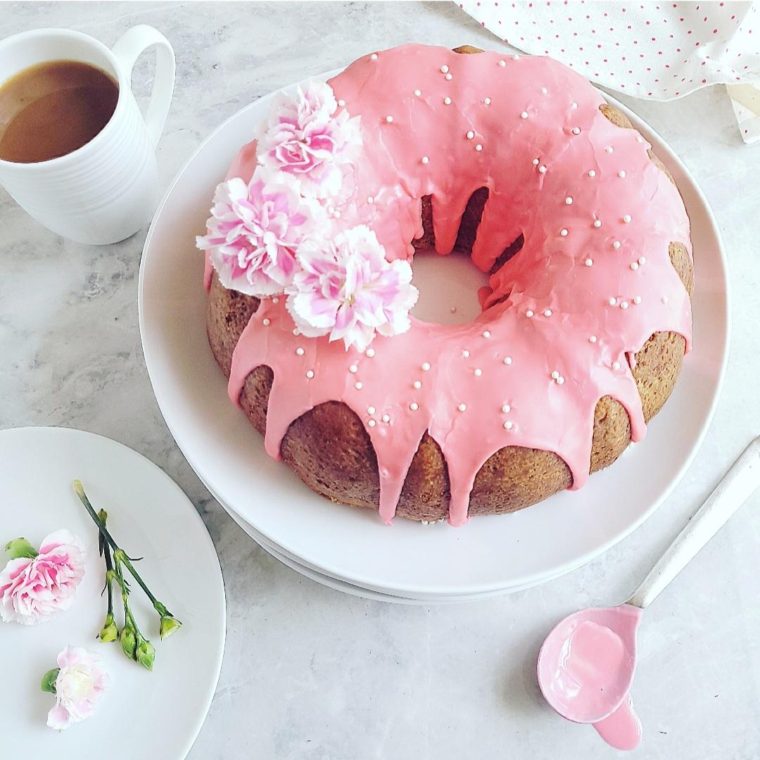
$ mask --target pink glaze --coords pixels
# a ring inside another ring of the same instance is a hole
[[[514,58],[491,52],[464,56],[440,47],[408,45],[361,58],[329,82],[351,116],[360,115],[364,151],[346,185],[352,188],[351,224],[366,223],[375,231],[389,259],[413,257],[412,239],[421,234],[420,198],[431,194],[437,252],[450,254],[470,194],[484,186],[490,191],[472,253],[473,265],[487,272],[505,248],[522,233],[525,247],[490,278],[490,290],[482,294],[483,312],[469,324],[443,326],[415,320],[407,333],[389,338],[378,336],[364,355],[322,338],[308,339],[295,334],[283,299],[265,299],[244,330],[234,354],[228,394],[237,403],[246,376],[259,365],[268,365],[275,373],[266,422],[266,451],[276,459],[289,424],[314,406],[334,399],[348,405],[364,423],[377,455],[380,481],[380,516],[390,523],[411,461],[425,431],[438,443],[447,462],[451,496],[448,521],[455,526],[467,521],[469,496],[477,470],[493,453],[508,445],[555,451],[569,466],[576,489],[588,478],[595,404],[606,394],[618,399],[629,412],[634,442],[646,433],[642,409],[628,360],[655,331],[670,330],[692,338],[689,298],[668,257],[668,243],[679,240],[690,249],[689,222],[677,189],[647,156],[648,145],[634,131],[616,128],[599,111],[603,96],[575,72],[548,58]],[[255,144],[245,145],[229,173],[249,180],[255,165]]]
[[[555,627],[546,639],[539,654],[538,677],[540,687],[549,704],[564,717],[576,722],[593,724],[604,740],[620,749],[632,749],[639,744],[641,727],[630,702],[629,692],[635,668],[636,634],[642,612],[640,608],[625,604],[614,608],[587,609],[568,616]]]

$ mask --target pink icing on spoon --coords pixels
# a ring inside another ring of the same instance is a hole
[[[546,639],[540,651],[538,663],[538,678],[541,689],[549,704],[564,717],[575,722],[592,724],[607,743],[619,749],[634,749],[639,743],[641,736],[641,725],[632,708],[629,692],[635,669],[636,633],[643,610],[628,603],[617,607],[587,609],[568,616],[555,627]]]
[[[573,488],[580,488],[588,478],[595,405],[608,394],[627,408],[634,442],[646,434],[640,399],[627,359],[657,331],[674,331],[691,342],[690,300],[668,257],[669,242],[680,241],[690,250],[689,222],[677,189],[649,158],[646,143],[634,131],[616,127],[601,114],[602,95],[573,71],[548,58],[514,58],[490,52],[463,56],[441,47],[409,45],[363,57],[330,81],[338,102],[361,121],[363,151],[351,171],[353,221],[371,226],[390,260],[413,257],[412,239],[421,233],[421,197],[431,195],[437,253],[450,254],[468,198],[483,186],[490,190],[472,251],[472,264],[488,273],[501,254],[521,234],[525,242],[520,252],[490,276],[490,289],[482,294],[483,312],[469,324],[435,325],[412,318],[409,332],[389,338],[378,336],[365,354],[321,338],[306,338],[293,332],[293,322],[282,300],[264,299],[235,347],[228,395],[236,404],[247,375],[261,364],[271,367],[274,377],[268,405],[265,443],[268,454],[279,459],[281,442],[293,420],[321,403],[338,400],[351,408],[364,425],[377,456],[382,520],[391,522],[410,463],[426,431],[439,445],[446,462],[450,487],[449,522],[457,526],[467,521],[470,492],[478,469],[501,447],[519,446],[556,452],[570,467]],[[249,180],[257,159],[253,142],[238,155],[230,172]]]

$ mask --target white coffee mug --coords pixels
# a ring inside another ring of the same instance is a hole
[[[174,52],[167,39],[153,27],[141,25],[128,30],[110,50],[98,40],[80,32],[61,29],[40,29],[19,34],[0,42],[0,84],[30,66],[52,60],[73,60],[93,65],[108,73],[119,84],[118,100],[113,114],[102,130],[86,144],[66,155],[37,163],[19,163],[0,160],[0,182],[11,196],[37,221],[63,237],[85,244],[106,244],[120,241],[134,234],[149,221],[157,205],[159,188],[155,149],[164,125],[172,97],[175,72]],[[145,50],[154,46],[157,52],[155,75],[150,100],[143,119],[131,89],[131,73],[135,62]]]

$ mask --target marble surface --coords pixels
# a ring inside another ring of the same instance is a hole
[[[564,723],[542,703],[534,677],[535,656],[542,637],[559,618],[579,607],[624,599],[753,434],[760,434],[760,396],[757,392],[760,272],[756,229],[760,148],[742,146],[725,93],[715,88],[667,105],[624,100],[666,138],[692,171],[716,213],[728,253],[733,301],[733,339],[725,386],[707,439],[675,495],[638,531],[592,564],[537,589],[488,601],[450,606],[395,606],[345,596],[298,576],[253,544],[212,499],[179,453],[156,406],[142,357],[137,321],[137,275],[144,232],[119,245],[95,249],[64,242],[34,223],[0,190],[0,426],[58,425],[82,428],[115,438],[147,455],[177,480],[201,512],[219,552],[228,596],[228,638],[222,674],[210,713],[190,755],[191,759],[226,758],[404,759],[606,757],[613,755],[588,728]],[[4,3],[0,15],[0,37],[39,26],[65,26],[83,30],[111,45],[131,24],[151,23],[167,35],[177,51],[177,92],[158,155],[164,185],[211,130],[251,99],[291,81],[345,64],[368,50],[413,41],[498,47],[499,43],[451,3],[307,3],[300,4],[68,3]],[[760,758],[760,579],[760,494],[756,494],[647,613],[640,637],[640,667],[632,693],[645,727],[641,758]],[[141,62],[134,77],[138,92],[145,93],[149,66]]]

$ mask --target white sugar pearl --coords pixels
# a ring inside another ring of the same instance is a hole
[[[389,423],[391,418],[390,417],[388,414],[384,414],[382,417],[382,421],[385,423]]]
[[[548,90],[546,87],[542,87],[541,89],[541,93],[544,95],[546,95],[548,94]]]
[[[460,403],[457,408],[459,412],[463,412],[466,411],[467,406],[463,403]]]
[[[450,97],[446,96],[447,97],[444,97],[443,101],[445,105],[449,105],[453,102],[452,101]]]
[[[394,117],[391,115],[387,115],[385,118],[386,123],[391,123],[394,121]]]
[[[523,111],[522,113],[521,111],[520,118],[523,119],[527,119],[528,117],[529,116],[527,111]]]
[[[376,426],[376,422],[374,419],[370,419],[367,424],[368,424],[369,427],[374,427]]]
[[[312,379],[315,375],[315,374],[313,370],[309,370],[306,372],[306,376],[308,379]]]
[[[498,64],[501,67],[505,67],[506,65],[506,61],[502,60],[500,60],[499,59]]]
[[[413,386],[415,389],[419,389],[423,386],[422,385],[421,381],[417,380],[413,382]]]
[[[371,195],[367,197],[367,203],[371,205],[372,204],[374,204],[375,200],[375,198]]]
[[[478,377],[482,376],[482,369],[478,368],[477,367],[474,371],[474,375]]]
[[[584,262],[584,263],[586,267],[590,267],[593,266],[593,260],[590,258],[586,258]]]
[[[501,410],[505,414],[510,412],[511,411],[511,407],[509,404],[506,404],[502,405]]]
[[[454,76],[450,73],[445,74],[445,78],[447,81],[451,81],[453,77]]]
[[[462,357],[466,359],[467,358],[469,358],[470,354],[469,350],[466,349],[462,351]]]
[[[627,214],[626,213],[623,217],[623,222],[627,224],[631,222],[632,218],[631,215]]]
[[[422,370],[427,372],[428,371],[430,370],[431,366],[432,365],[428,362],[424,362],[421,366]]]
[[[513,60],[515,61],[519,60],[520,56],[519,54],[513,54],[512,57]]]
[[[566,379],[562,376],[558,377],[556,383],[560,385],[564,384],[565,380]]]
[[[355,384],[355,388],[360,391],[363,387],[363,383],[361,381],[357,381]]]
[[[372,55],[371,53],[370,59],[374,61],[378,60],[378,55],[377,53],[373,53]]]
[[[591,169],[587,173],[589,177],[593,178],[597,175],[596,174],[595,170]]]
[[[619,362],[617,361],[615,361],[614,363],[613,361],[612,368],[615,370],[619,370],[621,366]]]
[[[262,321],[262,324],[266,327],[270,326],[271,322],[272,321],[268,318],[264,318]]]
[[[449,72],[449,69],[448,65],[445,64],[440,67],[440,71],[445,74]]]
[[[618,177],[623,178],[627,177],[626,176],[626,172],[624,170],[620,170],[618,173]]]
[[[540,165],[538,168],[538,172],[542,174],[545,174],[547,171],[547,167],[544,165]]]
[[[563,228],[560,230],[560,234],[562,237],[566,237],[569,233],[567,229],[568,228]]]
[[[591,335],[588,339],[590,343],[594,344],[597,342],[597,338],[595,335]]]
[[[426,155],[425,155],[421,157],[421,162],[423,165],[427,165],[428,164],[430,160],[428,156]]]
[[[422,94],[421,90],[420,89],[416,89],[414,90],[414,94],[416,97],[420,97]]]
[[[527,311],[526,309],[525,316],[528,318],[532,318],[534,315],[534,311],[530,309],[528,309]]]
[[[468,130],[466,134],[467,139],[472,140],[470,139],[474,139],[475,134],[473,130]]]
[[[532,163],[534,166],[538,166],[540,162],[541,161],[537,158],[532,159]]]
[[[627,310],[629,307],[629,302],[624,300],[620,302],[620,308],[623,310]]]
[[[640,265],[636,262],[632,262],[630,265],[630,269],[634,271],[638,270],[639,266]]]
[[[354,374],[358,372],[358,366],[355,364],[351,364],[348,369],[350,373]]]
[[[512,421],[508,420],[503,423],[503,427],[507,430],[512,430],[514,424]]]
[[[602,224],[601,220],[597,219],[595,219],[593,223],[593,227],[599,229],[597,228],[601,228]]]
[[[278,304],[279,302],[279,297],[276,296],[272,298],[272,303],[274,304]]]
[[[294,328],[292,332],[292,333],[294,336],[298,336],[300,335],[300,331],[298,328]]]
[[[610,297],[608,301],[609,305],[611,306],[615,306],[617,303],[617,299],[614,297]]]
[[[567,196],[565,199],[565,204],[568,205],[572,205],[573,201],[573,199],[571,196]]]
[[[480,152],[484,149],[483,148],[482,144],[476,144],[475,146],[475,150],[479,152]]]
[[[374,349],[370,347],[366,350],[365,355],[370,358],[373,358],[375,355],[375,349]]]
[[[642,256],[638,259],[638,263],[643,266],[646,262],[646,257]]]
[[[488,330],[484,330],[482,333],[482,337],[487,339],[491,337],[491,332]]]
[[[411,411],[417,411],[419,408],[419,406],[417,402],[414,402],[410,403],[409,407]]]
[[[374,406],[368,406],[367,410],[370,415],[374,415],[376,411],[376,410]]]
[[[553,312],[552,311],[551,309],[545,309],[543,313],[546,318],[551,317]]]
[[[486,97],[483,102],[484,102],[485,105],[489,105],[493,102],[492,101],[490,97]]]
[[[661,297],[661,301],[663,304],[667,304],[669,299],[668,298],[667,296],[663,296]]]
[[[303,356],[305,352],[304,348],[300,347],[297,347],[295,351],[295,353],[299,356]]]
[[[573,127],[571,131],[572,134],[577,136],[578,135],[581,133],[581,129],[578,127]]]
[[[557,379],[560,377],[560,373],[559,372],[555,370],[556,371],[552,371],[551,375],[552,379]]]
[[[511,365],[513,360],[511,356],[505,356],[503,360],[503,364],[507,365]]]
[[[574,110],[578,108],[578,106],[577,102],[572,102],[571,105],[571,109],[573,109]]]
[[[614,148],[611,146],[607,146],[605,149],[605,151],[609,154],[611,154],[613,152]]]
[[[613,249],[617,250],[620,249],[621,245],[620,241],[616,240],[612,242],[612,245]]]
[[[634,304],[640,304],[642,300],[641,296],[637,295],[635,296],[634,296],[632,300],[633,300]]]

